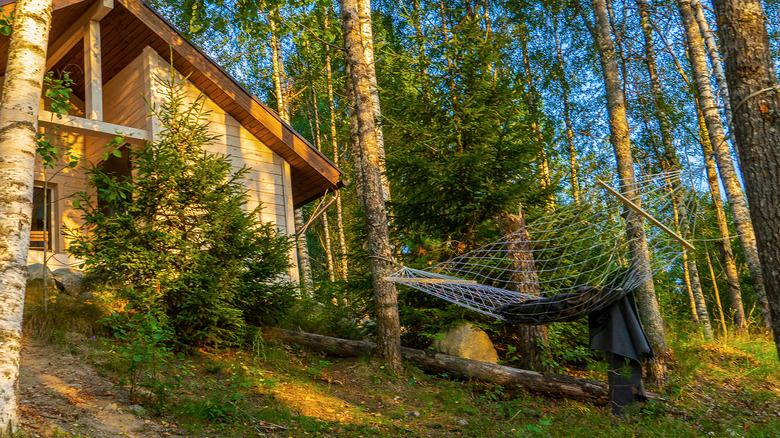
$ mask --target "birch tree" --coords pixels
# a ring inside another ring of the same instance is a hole
[[[0,107],[0,268],[3,272],[0,276],[0,327],[0,436],[12,436],[18,428],[17,405],[22,323],[31,219],[39,104],[44,75],[51,15],[51,0],[18,0],[15,8],[13,28],[9,46],[6,76]]]
[[[382,129],[375,124],[375,114],[368,63],[361,35],[359,8],[357,0],[340,0],[342,27],[347,63],[350,67],[350,76],[356,104],[355,109],[358,131],[358,146],[360,154],[355,154],[355,167],[361,170],[363,187],[362,198],[366,216],[366,226],[370,267],[373,280],[375,311],[377,326],[377,350],[392,370],[398,371],[402,369],[400,346],[400,324],[398,312],[397,293],[395,285],[384,280],[392,271],[394,265],[389,241],[388,224],[381,172],[381,158],[377,141],[377,131]]]
[[[668,166],[675,170],[681,170],[680,162],[673,144],[671,125],[657,68],[651,19],[647,4],[644,0],[636,0],[644,39],[645,61],[650,81],[653,104],[659,128],[664,158]],[[691,296],[692,314],[695,322],[701,324],[705,337],[712,338],[712,330],[701,288],[697,265],[695,259],[689,256],[686,251],[683,255],[684,280]],[[675,208],[678,226],[682,230],[687,230],[689,219],[685,206],[678,202],[680,208]],[[678,188],[682,184],[678,176],[673,183],[674,188]]]
[[[616,160],[621,192],[625,197],[636,201],[638,197],[627,115],[627,109],[625,95],[622,85],[620,70],[617,61],[614,42],[610,33],[609,19],[605,0],[592,0],[591,4],[594,14],[594,22],[591,23],[583,8],[578,6],[579,11],[587,25],[599,53],[606,94],[609,119],[610,139]],[[628,210],[626,216],[627,239],[630,239],[631,261],[644,280],[635,291],[639,313],[645,327],[650,344],[655,354],[655,359],[644,364],[649,378],[662,385],[666,378],[665,356],[667,356],[664,330],[650,268],[649,254],[643,220],[635,211]]]

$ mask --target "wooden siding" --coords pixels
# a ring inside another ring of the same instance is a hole
[[[227,156],[235,171],[245,166],[248,170],[244,180],[248,190],[247,208],[252,209],[261,206],[260,219],[265,222],[273,222],[280,231],[290,234],[294,231],[288,219],[293,215],[288,198],[292,194],[285,190],[285,175],[284,160],[271,150],[210,98],[206,97],[194,84],[187,80],[185,84],[185,101],[192,104],[200,95],[204,106],[204,121],[208,123],[209,133],[218,137],[206,150]],[[170,77],[170,65],[154,50],[147,46],[142,55],[147,58],[150,74],[163,78]],[[146,93],[151,102],[160,102],[164,98],[160,83],[150,83],[151,89]],[[186,80],[182,73],[176,71],[176,81]]]

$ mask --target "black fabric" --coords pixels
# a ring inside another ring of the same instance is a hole
[[[653,353],[641,324],[632,292],[628,293],[608,307],[589,315],[590,349],[606,352],[609,369],[608,373],[609,395],[613,415],[622,415],[623,409],[636,400],[647,400],[642,383],[642,374],[641,361],[653,358]]]
[[[635,301],[632,294],[628,293],[608,307],[589,315],[590,348],[595,350],[614,353],[640,362],[653,357],[653,353],[639,319]]]
[[[612,414],[620,416],[624,413],[624,409],[637,400],[643,401],[647,399],[642,384],[642,369],[640,363],[632,359],[608,352],[607,354],[609,397]]]
[[[626,292],[622,289],[618,289],[586,287],[581,287],[576,292],[556,295],[507,304],[495,309],[495,313],[504,317],[508,323],[537,325],[555,322],[570,322],[582,318],[595,311],[599,311],[624,296]]]

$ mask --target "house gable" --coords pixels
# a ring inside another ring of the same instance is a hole
[[[85,86],[85,80],[103,87],[141,54],[146,47],[150,47],[165,59],[172,59],[174,67],[185,76],[200,90],[249,132],[288,163],[290,168],[291,192],[294,206],[299,207],[320,196],[328,190],[338,189],[345,183],[340,180],[341,170],[283,121],[278,115],[250,93],[205,54],[184,38],[166,21],[148,5],[140,0],[55,0],[47,66],[54,71],[70,71],[75,82],[74,94],[91,108],[97,102],[90,102],[90,92],[96,88]],[[85,55],[85,46],[90,47],[97,39],[100,67],[97,79],[90,65],[95,59]],[[143,140],[143,132],[128,130],[132,138]],[[1,38],[0,53],[7,51],[8,38]],[[0,73],[5,71],[6,58],[0,56]],[[117,126],[102,126],[108,137]],[[0,2],[7,11],[12,3],[6,0]],[[86,122],[71,120],[75,124]]]

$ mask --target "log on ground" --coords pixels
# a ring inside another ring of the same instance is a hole
[[[446,355],[440,353],[403,347],[402,352],[403,357],[416,366],[429,372],[438,373],[445,373],[453,377],[478,380],[492,383],[507,387],[521,388],[530,392],[547,396],[562,397],[585,400],[606,404],[608,397],[608,385],[604,382],[565,375],[536,372]],[[371,341],[355,341],[308,333],[273,328],[269,335],[290,342],[297,343],[333,356],[344,357],[353,357],[371,353],[377,346]],[[650,399],[661,399],[657,395],[648,393]]]

